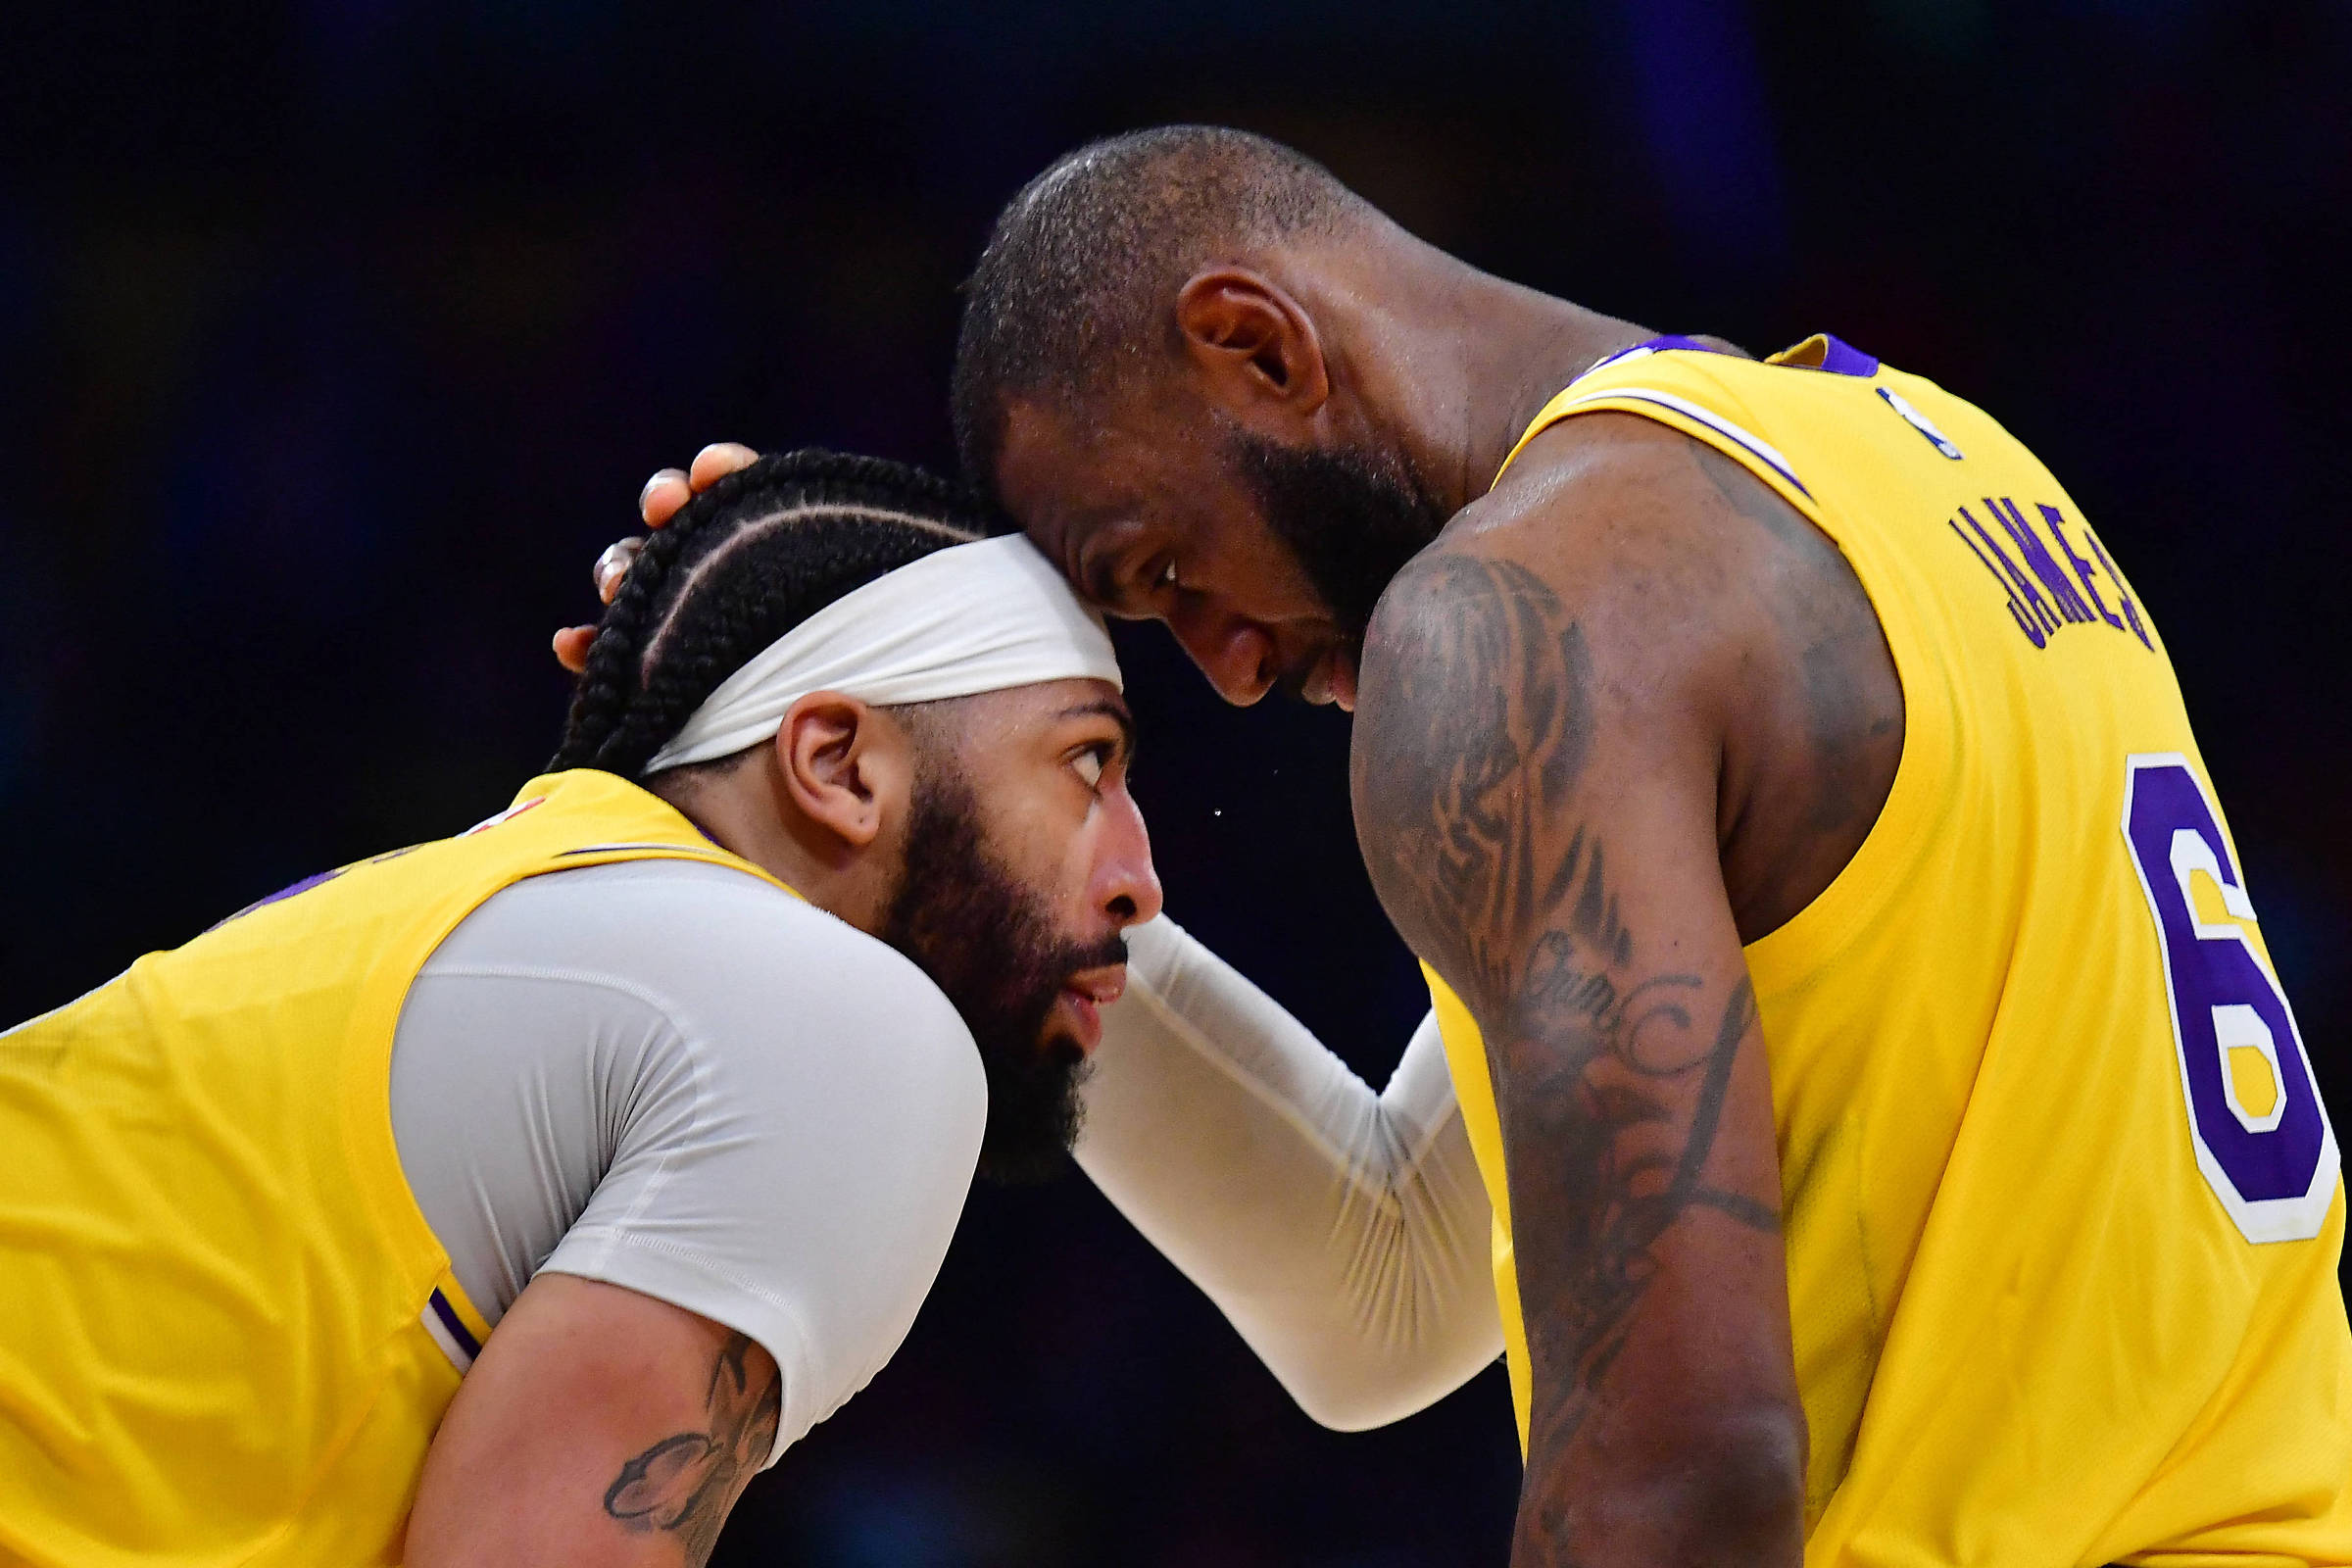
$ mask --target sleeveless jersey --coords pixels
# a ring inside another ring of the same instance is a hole
[[[710,842],[663,801],[608,773],[575,770],[532,781],[509,810],[466,833],[315,876],[252,906],[179,949],[147,956],[103,988],[0,1037],[0,1562],[43,1565],[396,1564],[426,1446],[487,1331],[412,1199],[393,1142],[387,1084],[396,1023],[410,983],[442,938],[494,892],[531,875],[604,862],[665,857],[712,861],[776,881]]]
[[[1738,461],[1836,541],[1874,604],[1904,691],[1906,735],[1890,797],[1859,852],[1817,901],[1746,950],[1772,1073],[1797,1380],[1809,1427],[1807,1564],[2352,1562],[2352,1342],[2335,1274],[2345,1215],[2336,1146],[2154,623],[2083,513],[2038,461],[1981,410],[1831,338],[1817,337],[1763,364],[1662,338],[1602,363],[1550,401],[1519,444],[1563,418],[1605,410],[1656,419]],[[1524,1446],[1530,1395],[1498,1123],[1477,1025],[1431,972],[1450,1065],[1494,1211],[1494,1265]]]

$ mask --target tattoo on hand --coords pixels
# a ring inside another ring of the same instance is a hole
[[[1488,1053],[1508,1148],[1523,1313],[1540,1377],[1567,1396],[1536,1414],[1536,1441],[1565,1442],[1587,1415],[1658,1264],[1652,1246],[1688,1211],[1708,1207],[1759,1232],[1779,1230],[1775,1205],[1702,1182],[1740,1047],[1756,1025],[1752,989],[1740,976],[1709,1027],[1696,1022],[1708,986],[1700,975],[1642,964],[1610,880],[1601,838],[1570,809],[1595,735],[1592,660],[1583,633],[1543,579],[1519,564],[1443,551],[1420,557],[1392,588],[1399,612],[1377,622],[1369,645],[1353,758],[1359,835],[1376,887],[1399,929],[1487,1024]]]
[[[678,1432],[646,1448],[625,1463],[604,1495],[605,1512],[636,1532],[665,1532],[677,1537],[687,1568],[706,1565],[738,1491],[769,1456],[780,1418],[780,1381],[771,1370],[756,1388],[750,1380],[750,1339],[732,1333],[714,1360],[707,1398],[708,1430]]]

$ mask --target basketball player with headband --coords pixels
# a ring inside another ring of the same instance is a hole
[[[900,1345],[940,1265],[975,1169],[1015,1179],[1057,1164],[1076,1125],[1074,1087],[1125,973],[1121,934],[1161,905],[1143,821],[1125,785],[1132,730],[1104,631],[1023,538],[994,538],[949,485],[880,461],[802,452],[762,461],[710,488],[649,547],[606,615],[552,767],[475,829],[309,878],[0,1040],[0,1559],[32,1564],[701,1564],[744,1483],[864,1385]]]
[[[1430,1405],[1497,1360],[1504,1336],[1490,1259],[1493,1211],[1447,1071],[1435,1012],[1419,1021],[1385,1086],[1376,1090],[1268,995],[1164,913],[1127,929],[1123,997],[1102,1012],[1103,1039],[1078,1091],[1081,1116],[1072,1150],[1079,1167],[1147,1239],[1207,1295],[1306,1414],[1333,1430],[1355,1431],[1390,1424]],[[654,533],[614,543],[594,564],[595,586],[609,605],[633,592],[646,551],[705,493],[759,458],[748,446],[724,441],[703,449],[688,469],[661,469],[640,492],[639,514]],[[597,629],[580,625],[555,634],[558,661],[592,684]]]

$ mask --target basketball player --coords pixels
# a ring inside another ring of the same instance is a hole
[[[1413,1032],[1388,1084],[1377,1093],[1272,999],[1162,913],[1127,931],[1126,990],[1101,1012],[1102,1037],[1081,1085],[1076,1163],[1152,1243],[1209,1296],[1306,1413],[1335,1430],[1360,1430],[1392,1422],[1434,1403],[1494,1361],[1504,1348],[1489,1252],[1492,1212],[1449,1081],[1434,1012]],[[722,442],[703,450],[689,470],[662,469],[640,492],[640,515],[660,530],[689,498],[757,460],[750,447]],[[612,603],[644,538],[615,543],[595,564],[598,592]],[[556,633],[557,656],[575,674],[583,672],[598,628],[579,625]]]
[[[1160,904],[1143,824],[1125,785],[1130,726],[1108,639],[1025,539],[979,539],[978,519],[944,483],[875,461],[806,452],[764,461],[719,483],[673,522],[608,612],[552,770],[475,830],[308,879],[0,1041],[0,1560],[32,1564],[701,1564],[744,1482],[867,1382],[901,1342],[939,1266],[975,1167],[1014,1177],[1057,1161],[1074,1128],[1073,1081],[1124,972],[1120,933]]]
[[[964,458],[1089,599],[1116,614],[1163,619],[1228,699],[1253,703],[1275,684],[1355,710],[1355,819],[1375,887],[1428,970],[1454,1086],[1494,1203],[1495,1283],[1527,1462],[1515,1564],[2352,1561],[2352,1345],[2335,1280],[2344,1214],[2337,1149],[2154,625],[2099,534],[2050,472],[1981,410],[1827,336],[1757,363],[1722,340],[1667,337],[1493,278],[1415,240],[1300,155],[1241,132],[1177,127],[1098,143],[1055,164],[1005,209],[969,286],[954,397]]]
[[[1234,132],[1172,128],[1083,149],[1039,176],[1003,215],[969,287],[954,400],[965,459],[1095,603],[1166,621],[1225,696],[1250,703],[1277,682],[1355,709],[1355,819],[1376,889],[1431,973],[1454,1080],[1494,1201],[1500,1297],[1528,1462],[1516,1562],[2139,1562],[2352,1560],[2352,1343],[2335,1278],[2344,1215],[2337,1151],[2155,628],[2100,535],[2051,473],[1982,411],[1826,336],[1758,363],[1718,341],[1666,337],[1497,280],[1420,243],[1290,149]]]

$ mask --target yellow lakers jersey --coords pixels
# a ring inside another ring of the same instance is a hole
[[[1763,364],[1663,338],[1604,362],[1550,401],[1520,443],[1561,419],[1603,409],[1659,420],[1741,463],[1836,541],[1873,601],[1904,691],[1906,737],[1891,794],[1863,847],[1816,903],[1746,950],[1773,1079],[1796,1368],[1809,1430],[1807,1564],[2352,1563],[2352,1340],[2335,1275],[2345,1218],[2337,1147],[2154,623],[2082,511],[2034,457],[1979,409],[1832,339],[1819,336]],[[1529,1393],[1499,1129],[1477,1025],[1432,972],[1449,1063],[1494,1209],[1496,1274],[1524,1445]]]
[[[717,861],[774,881],[708,841],[662,801],[607,773],[577,770],[532,781],[510,809],[463,836],[399,852],[299,883],[174,951],[149,955],[98,992],[0,1036],[0,1562],[79,1567],[396,1563],[425,1449],[486,1329],[414,1202],[394,1148],[387,1082],[396,1022],[409,986],[434,948],[475,906],[524,876],[610,861],[669,857]]]

